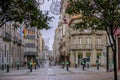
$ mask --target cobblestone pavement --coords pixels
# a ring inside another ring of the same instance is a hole
[[[114,80],[113,77],[114,79],[113,74],[113,72],[106,72],[104,68],[100,68],[100,70],[96,70],[96,68],[93,68],[93,67],[89,69],[84,70],[84,71],[80,68],[74,69],[76,68],[70,68],[69,71],[66,71],[66,67],[65,69],[62,69],[62,67],[58,66],[49,67],[47,63],[45,68],[40,68],[36,70],[33,69],[33,72],[28,72],[30,71],[26,69],[18,70],[12,70],[8,73],[4,72],[0,72],[0,80]],[[118,75],[118,80],[120,80],[120,72]]]

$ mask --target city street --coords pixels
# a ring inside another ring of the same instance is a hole
[[[54,66],[50,67],[47,62],[45,65],[45,68],[40,68],[36,70],[33,69],[33,72],[29,72],[29,70],[28,69],[14,70],[10,70],[10,72],[8,73],[4,72],[0,72],[0,80],[113,80],[113,72],[109,72],[107,73],[104,68],[100,68],[100,70],[96,70],[96,68],[93,68],[87,69],[84,71],[80,68],[77,69],[73,68],[69,68],[69,71],[66,71],[66,68],[64,69],[63,70],[61,66]],[[120,80],[120,73],[119,75],[118,78],[119,76],[118,80]]]

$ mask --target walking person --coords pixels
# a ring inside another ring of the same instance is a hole
[[[99,70],[100,62],[99,58],[98,60],[97,58],[96,63],[97,70]]]
[[[85,65],[85,59],[82,59],[81,65],[82,63],[82,68],[84,71]]]

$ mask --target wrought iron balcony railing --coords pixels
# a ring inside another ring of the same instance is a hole
[[[69,46],[71,47],[70,48],[74,50],[77,49],[92,49],[92,44],[73,44]]]

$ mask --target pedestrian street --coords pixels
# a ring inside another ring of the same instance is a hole
[[[62,66],[50,66],[48,65],[50,64],[46,63],[44,68],[38,68],[35,70],[34,68],[31,73],[28,69],[23,69],[25,68],[18,70],[10,70],[10,72],[9,73],[5,72],[0,72],[0,80],[113,80],[113,72],[106,72],[106,69],[105,68],[101,68],[98,70],[97,71],[96,67],[91,67],[88,69],[85,68],[85,70],[81,70],[83,69],[78,67],[76,70],[74,67],[70,67],[68,72],[66,69],[66,66],[63,70]],[[118,80],[120,80],[120,73],[118,73]]]

